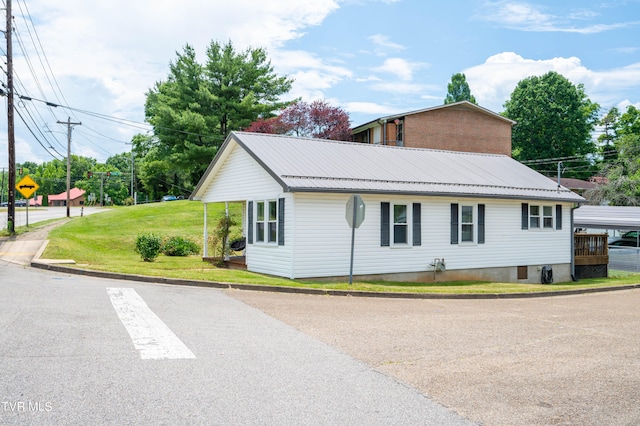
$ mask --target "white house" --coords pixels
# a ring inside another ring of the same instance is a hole
[[[352,194],[360,194],[366,206],[364,222],[355,232],[353,276],[403,281],[412,280],[422,281],[472,279],[532,283],[541,282],[541,268],[551,265],[555,282],[571,280],[572,266],[572,208],[585,199],[507,156],[409,148],[289,137],[275,135],[235,132],[230,134],[209,166],[190,198],[205,203],[205,236],[207,203],[243,203],[242,227],[247,240],[245,258],[247,270],[294,279],[349,276],[352,231],[346,220],[346,204]]]

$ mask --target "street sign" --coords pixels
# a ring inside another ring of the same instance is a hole
[[[353,273],[355,238],[355,229],[359,227],[364,220],[365,214],[365,204],[360,195],[355,194],[351,196],[346,205],[346,219],[351,229],[351,255],[350,260],[349,283],[351,286],[353,278]]]
[[[347,222],[351,228],[357,228],[361,225],[364,220],[365,216],[365,204],[362,199],[360,195],[352,195],[348,201],[346,207],[346,214],[345,214]]]
[[[27,199],[31,197],[37,190],[39,186],[36,182],[27,175],[16,184],[16,189]]]

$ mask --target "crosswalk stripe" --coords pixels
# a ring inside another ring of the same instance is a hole
[[[142,359],[176,359],[195,358],[194,354],[183,343],[148,306],[133,288],[107,288],[107,292],[119,318],[128,332],[133,342],[134,346],[139,352]]]

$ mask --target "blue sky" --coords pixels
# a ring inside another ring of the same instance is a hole
[[[19,102],[18,109],[29,124],[28,128],[16,116],[16,160],[44,162],[66,155],[66,127],[56,123],[68,119],[83,122],[73,130],[72,153],[92,157],[102,162],[111,155],[128,151],[132,135],[145,132],[143,108],[147,90],[168,75],[168,65],[187,42],[195,47],[202,63],[206,47],[212,40],[232,41],[237,48],[265,47],[276,71],[296,79],[288,98],[323,99],[348,111],[354,126],[381,116],[443,104],[451,75],[463,71],[479,104],[498,113],[520,79],[556,70],[575,84],[583,84],[587,95],[605,111],[614,105],[624,110],[629,103],[640,107],[640,0],[566,1],[502,1],[460,0],[445,2],[418,0],[251,0],[221,1],[113,0],[106,2],[31,0],[13,0],[16,34],[14,38],[14,66],[18,82],[15,93],[37,100]],[[6,121],[0,120],[0,168],[7,165]],[[39,99],[73,108],[52,108]]]

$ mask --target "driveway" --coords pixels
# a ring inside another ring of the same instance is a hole
[[[544,298],[492,300],[407,300],[299,295],[231,290],[226,293],[331,345],[387,374],[412,385],[431,398],[470,420],[487,425],[640,425],[640,290]]]

